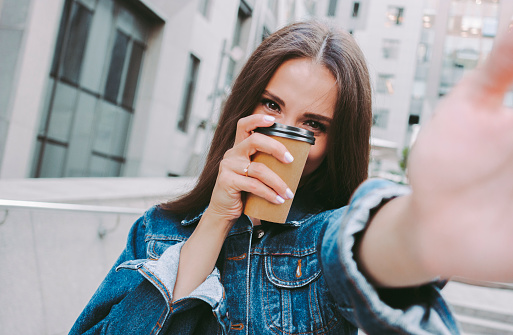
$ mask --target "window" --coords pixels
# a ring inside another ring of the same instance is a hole
[[[113,103],[116,103],[119,92],[119,89],[121,81],[121,77],[127,52],[128,45],[130,37],[118,30],[116,32],[116,36],[114,44],[112,51],[110,63],[107,80],[104,93],[105,99]]]
[[[236,47],[245,48],[247,41],[247,36],[249,33],[251,13],[251,10],[245,3],[241,2],[239,9],[236,23],[232,43],[232,50]],[[232,83],[237,69],[237,61],[238,61],[229,56],[229,62],[226,75],[225,81],[225,85],[229,87]]]
[[[198,58],[191,54],[190,55],[187,76],[184,94],[182,102],[182,105],[178,123],[178,127],[181,131],[186,132],[190,117],[194,95],[200,61]]]
[[[329,3],[328,11],[327,15],[330,16],[335,16],[336,12],[337,4],[337,0],[330,0]]]
[[[354,2],[353,5],[352,17],[354,18],[358,17],[360,6],[360,2]]]
[[[377,127],[378,128],[386,129],[387,127],[388,122],[389,110],[380,108],[376,110],[375,109],[373,116],[373,126]]]
[[[204,17],[208,18],[210,14],[211,1],[209,0],[199,0],[198,6],[198,10]]]
[[[397,26],[402,25],[404,17],[404,8],[402,7],[392,6],[388,6],[386,17],[385,26]]]
[[[399,54],[399,50],[400,42],[399,40],[391,39],[384,39],[383,41],[382,48],[382,52],[383,58],[388,59],[397,59]]]
[[[388,74],[380,74],[378,75],[377,84],[377,92],[380,93],[388,94],[390,95],[394,93],[394,75]]]
[[[262,41],[266,39],[267,37],[271,35],[271,32],[265,25],[262,30]]]
[[[99,176],[120,176],[125,160],[125,152],[134,111],[134,106],[145,47],[145,40],[150,28],[151,21],[115,0],[90,1],[80,0],[66,0],[64,6],[53,59],[42,117],[40,123],[32,172],[32,177],[76,177]]]
[[[58,36],[59,38],[55,51],[55,55],[52,67],[52,74],[55,76],[61,76],[63,80],[76,85],[78,82],[88,35],[90,28],[91,20],[93,15],[91,11],[84,6],[78,3],[68,2],[65,7],[65,11],[68,15],[61,21],[61,25],[67,26],[66,31],[62,26]]]
[[[420,122],[420,117],[421,116],[417,115],[410,114],[409,116],[408,125],[412,125],[419,124]]]

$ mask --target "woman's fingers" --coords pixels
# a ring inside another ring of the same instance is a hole
[[[274,172],[262,163],[254,162],[249,163],[239,158],[234,157],[225,159],[220,163],[220,172],[218,180],[222,184],[229,185],[237,191],[243,191],[253,193],[273,203],[283,203],[285,200],[293,198],[293,193],[284,181]]]
[[[283,144],[276,140],[268,136],[258,133],[254,133],[238,145],[229,150],[225,155],[225,157],[235,154],[236,155],[241,155],[248,158],[248,159],[257,152],[261,152],[266,153],[273,156],[280,161],[287,164],[292,162],[294,158]]]
[[[284,199],[292,199],[294,195],[288,186],[277,174],[264,164],[257,162],[252,162],[248,167],[247,176],[251,178],[256,179],[260,181],[272,189],[280,196]]]
[[[235,145],[241,142],[250,136],[255,129],[259,127],[268,127],[274,124],[275,118],[268,115],[257,114],[251,115],[240,119],[237,124],[237,129],[236,134]]]
[[[272,203],[277,204],[281,204],[285,202],[286,197],[279,194],[276,191],[259,180],[254,178],[237,175],[234,181],[238,186],[240,191],[251,193],[260,197]]]

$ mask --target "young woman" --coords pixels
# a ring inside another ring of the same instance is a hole
[[[445,278],[456,275],[488,280],[512,280],[513,228],[511,224],[513,187],[513,113],[502,107],[502,99],[513,78],[513,36],[511,32],[499,42],[485,66],[467,79],[441,104],[433,120],[422,133],[411,156],[410,166],[412,190],[381,180],[367,180],[371,119],[371,90],[363,54],[349,35],[326,24],[313,21],[290,25],[268,37],[256,50],[242,70],[225,105],[205,167],[195,188],[180,199],[152,208],[133,225],[126,248],[77,321],[69,334],[355,334],[358,326],[370,334],[458,334],[458,329],[439,292]],[[269,168],[250,159],[255,152],[266,152],[286,164],[294,160],[286,147],[270,137],[254,132],[255,128],[271,126],[275,122],[314,131],[316,141],[311,150],[296,194]],[[286,224],[264,222],[242,215],[244,192],[253,193],[275,204],[294,199]]]

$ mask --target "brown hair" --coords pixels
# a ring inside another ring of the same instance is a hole
[[[369,140],[372,116],[371,109],[371,90],[368,72],[363,54],[353,39],[349,34],[326,23],[317,21],[306,21],[292,24],[283,28],[266,38],[251,56],[239,74],[225,103],[207,158],[205,166],[195,187],[188,193],[176,200],[161,204],[161,208],[179,214],[189,213],[201,210],[208,205],[217,178],[219,165],[226,151],[234,145],[237,122],[241,118],[251,115],[259,102],[262,94],[271,78],[279,66],[288,59],[309,58],[325,66],[336,79],[339,93],[332,122],[328,135],[327,154],[322,164],[302,182],[296,193],[296,198],[301,197],[312,212],[342,207],[347,204],[352,193],[361,182],[367,178],[370,148]]]

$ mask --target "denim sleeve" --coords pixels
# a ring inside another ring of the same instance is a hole
[[[450,311],[440,294],[440,282],[437,281],[416,287],[389,289],[377,289],[370,283],[359,269],[354,257],[354,250],[355,243],[362,235],[373,213],[389,200],[395,197],[408,194],[410,191],[408,187],[396,184],[385,180],[371,179],[362,184],[354,194],[348,206],[335,211],[330,215],[328,224],[322,240],[321,253],[322,268],[331,294],[340,306],[344,306],[343,313],[348,320],[369,334],[460,334]]]
[[[224,291],[219,279],[220,275],[216,268],[205,281],[188,296],[172,303],[172,292],[177,273],[180,251],[184,242],[171,246],[158,259],[146,259],[145,229],[144,218],[140,218],[131,229],[125,249],[89,302],[75,323],[69,334],[132,334],[187,333],[187,327],[191,331],[219,329],[219,333],[225,333],[229,323],[227,318]]]

